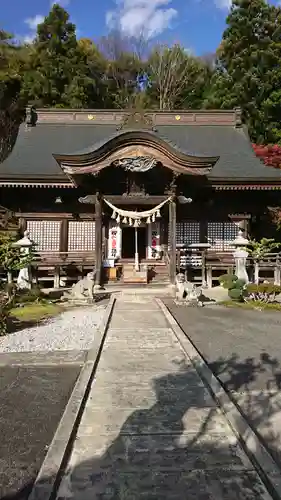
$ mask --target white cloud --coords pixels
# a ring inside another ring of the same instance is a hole
[[[21,36],[21,41],[28,44],[33,42],[36,36],[36,33],[38,24],[41,24],[44,20],[44,16],[39,14],[38,14],[33,17],[25,19],[24,23],[29,27],[30,31],[29,33],[23,36]]]
[[[23,36],[22,39],[23,43],[28,44],[34,43],[32,42],[34,41],[36,34],[34,33],[30,33],[30,34]]]
[[[232,4],[232,0],[213,0],[215,1],[215,5],[220,9],[225,10],[231,9],[230,8]]]
[[[177,15],[177,10],[169,6],[172,0],[115,0],[117,9],[106,12],[106,24],[110,29],[119,28],[125,35],[132,36],[142,35],[148,38],[151,38],[161,33],[170,26],[171,22]]]
[[[25,19],[25,21],[24,21],[32,31],[35,31],[37,28],[38,24],[41,24],[44,20],[44,16],[38,14],[34,16],[35,17]]]

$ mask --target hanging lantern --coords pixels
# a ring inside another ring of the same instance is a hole
[[[129,225],[132,226],[133,225],[132,218],[129,218]]]
[[[119,213],[116,219],[117,223],[120,223],[120,216]]]
[[[136,229],[138,226],[138,221],[139,220],[135,219],[134,226]]]
[[[160,209],[158,209],[156,213],[156,217],[158,218],[162,218],[161,217]]]
[[[147,217],[146,222],[148,224],[152,223],[151,222],[151,217],[149,217],[151,216]]]
[[[126,223],[127,225],[128,221],[127,217],[124,217],[122,221],[125,225]]]
[[[155,213],[153,213],[152,218],[152,222],[155,222],[156,216],[155,218]]]
[[[111,217],[112,219],[116,219],[116,215],[117,215],[115,210],[114,210]]]

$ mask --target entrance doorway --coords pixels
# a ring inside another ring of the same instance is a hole
[[[122,227],[122,258],[129,259],[135,259],[135,228],[131,227]],[[138,233],[138,252],[140,260],[146,258],[146,254],[147,236],[146,227],[138,227],[137,231]]]

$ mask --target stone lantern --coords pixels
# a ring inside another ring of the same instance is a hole
[[[249,283],[249,279],[248,274],[246,268],[246,261],[249,254],[246,248],[249,243],[249,240],[243,236],[243,231],[240,227],[239,229],[237,238],[233,241],[233,245],[237,248],[233,253],[235,261],[235,274],[238,278],[243,280],[247,283]]]
[[[34,243],[29,237],[29,233],[30,232],[26,231],[24,233],[24,237],[19,240],[13,244],[14,247],[19,248],[23,257],[25,257],[30,253],[31,249],[34,245]],[[20,270],[17,279],[17,285],[19,289],[30,289],[31,287],[31,279],[30,268],[31,267],[27,266],[21,269]]]

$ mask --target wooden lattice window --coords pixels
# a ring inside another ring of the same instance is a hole
[[[200,241],[200,223],[198,222],[188,221],[185,221],[181,222],[177,222],[176,225],[176,244],[186,244],[199,243]]]
[[[238,227],[234,223],[230,222],[208,222],[208,242],[212,245],[211,250],[218,251],[231,251],[235,249],[233,242],[238,235]]]
[[[95,251],[95,221],[70,221],[68,229],[68,251]]]
[[[27,230],[29,231],[31,240],[33,240],[36,244],[35,250],[39,251],[59,251],[60,247],[60,229],[61,223],[60,221],[40,220],[27,220]]]

